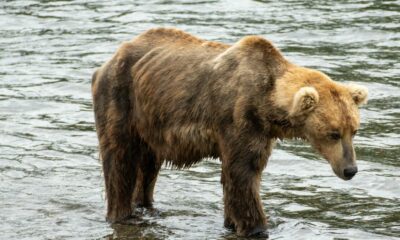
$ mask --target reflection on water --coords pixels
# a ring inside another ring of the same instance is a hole
[[[151,27],[160,26],[174,26],[211,40],[233,42],[245,35],[256,34],[270,38],[294,63],[319,69],[339,81],[350,81],[362,83],[370,88],[370,102],[361,110],[362,125],[356,140],[360,172],[353,181],[345,182],[335,177],[327,163],[318,156],[305,144],[297,142],[283,142],[279,143],[263,176],[262,199],[269,218],[271,239],[352,239],[394,239],[400,236],[400,147],[400,32],[400,1],[269,1],[265,0],[251,1],[193,1],[120,1],[67,1],[22,0],[18,1],[1,1],[0,6],[0,213],[2,238],[7,239],[99,239],[138,239],[236,239],[235,235],[223,228],[222,190],[219,183],[220,165],[217,160],[207,160],[191,169],[183,171],[162,170],[156,189],[156,207],[159,212],[151,213],[138,209],[137,218],[125,225],[108,225],[104,218],[105,201],[91,107],[90,86],[91,73],[110,57],[120,43]]]

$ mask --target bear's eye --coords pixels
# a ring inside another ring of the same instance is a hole
[[[329,134],[329,138],[333,140],[338,140],[342,137],[341,136],[339,132],[333,132]]]

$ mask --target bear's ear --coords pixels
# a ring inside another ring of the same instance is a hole
[[[295,117],[307,114],[308,113],[315,109],[315,108],[318,103],[319,99],[319,95],[317,91],[314,87],[302,87],[295,93],[292,104],[290,111],[289,109],[289,114],[291,117]]]
[[[345,85],[346,87],[349,91],[355,103],[359,106],[364,104],[367,103],[368,94],[368,90],[366,87],[350,83],[352,84],[347,84]]]

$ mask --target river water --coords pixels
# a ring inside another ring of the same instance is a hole
[[[296,1],[292,0],[270,1],[189,0],[149,1],[108,1],[104,0],[74,1],[23,0],[15,1],[1,0],[0,7],[0,239],[235,239],[235,235],[223,228],[223,210],[219,160],[207,160],[189,170],[180,171],[163,168],[156,187],[155,206],[160,213],[138,212],[138,218],[129,225],[110,225],[105,222],[105,198],[91,103],[90,82],[93,71],[112,56],[119,44],[152,27],[163,26],[177,27],[206,39],[233,43],[245,35],[256,34],[272,40],[293,63],[322,70],[339,82],[355,82],[367,86],[370,91],[369,103],[361,111],[362,124],[355,141],[360,173],[351,181],[345,182],[334,176],[329,165],[306,144],[291,141],[279,142],[263,175],[261,195],[268,216],[271,239],[400,239],[400,1]]]

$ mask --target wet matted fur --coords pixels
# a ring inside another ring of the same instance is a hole
[[[367,89],[354,85],[348,86],[332,81],[329,77],[318,71],[297,66],[287,61],[269,41],[257,36],[248,36],[231,45],[202,40],[177,29],[158,28],[150,30],[121,45],[112,59],[94,73],[92,81],[92,89],[96,126],[105,181],[107,200],[107,219],[112,222],[123,220],[132,214],[132,204],[147,207],[152,205],[154,187],[161,165],[165,162],[177,168],[187,168],[206,157],[219,158],[222,162],[221,181],[223,188],[225,226],[233,228],[241,237],[261,233],[266,230],[266,219],[259,194],[261,176],[277,138],[302,138],[309,141],[331,164],[334,171],[340,177],[345,178],[342,173],[343,168],[355,165],[355,156],[352,144],[352,137],[359,124],[358,105],[366,101]],[[330,137],[332,132],[340,134],[340,143]]]

